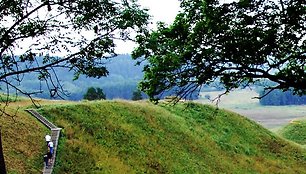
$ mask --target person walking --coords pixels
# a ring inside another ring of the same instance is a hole
[[[54,144],[51,140],[48,144],[48,146],[50,150],[51,154],[53,154],[54,148]]]
[[[48,168],[48,163],[49,165],[48,160],[49,162],[48,156],[46,153],[43,158],[44,162],[45,168]]]
[[[54,151],[54,145],[52,141],[51,140],[48,144],[48,154],[50,151],[49,157],[50,155],[49,162],[50,163],[52,163],[52,158]]]
[[[51,140],[51,137],[48,133],[45,137],[45,140],[47,144],[48,145]]]
[[[48,148],[47,156],[48,164],[51,164],[52,162],[52,155],[50,151],[50,148]]]

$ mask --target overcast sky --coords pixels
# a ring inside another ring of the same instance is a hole
[[[156,24],[157,21],[161,21],[170,24],[174,19],[179,10],[179,4],[180,6],[179,0],[138,0],[138,2],[141,6],[149,9],[148,13],[152,16],[152,20],[153,24],[149,26],[151,27],[149,28],[155,28]],[[127,42],[119,41],[120,40],[115,40],[116,48],[116,52],[120,54],[124,54],[126,53],[130,54],[135,46],[136,46],[135,43],[131,42],[132,41]],[[24,53],[24,50],[29,48],[28,47],[34,42],[32,39],[25,39],[25,40],[22,44],[23,48],[15,48],[15,54],[20,54]],[[62,52],[60,53],[54,53],[58,56],[64,56],[68,53]]]
[[[177,0],[139,0],[139,3],[144,7],[149,8],[149,12],[153,17],[154,22],[158,21],[162,21],[167,23],[171,23],[174,19],[176,15],[179,10],[179,1]]]
[[[153,23],[154,24],[149,27],[155,27],[156,22],[161,21],[166,23],[169,24],[173,22],[177,13],[178,13],[180,4],[178,0],[138,0],[138,1],[141,6],[149,9],[149,13],[152,17],[152,21]],[[135,46],[136,45],[131,42],[116,41],[117,47],[117,51],[120,53],[131,53],[131,52]]]

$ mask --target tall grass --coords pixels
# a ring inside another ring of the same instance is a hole
[[[58,156],[55,173],[181,173],[306,173],[306,152],[299,147],[278,137],[273,133],[252,121],[236,114],[210,106],[192,103],[179,104],[175,106],[161,104],[155,105],[145,102],[109,101],[101,101],[57,106],[52,105],[43,107],[39,112],[46,116],[63,130]]]

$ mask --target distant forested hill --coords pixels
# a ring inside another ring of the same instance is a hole
[[[271,92],[266,96],[260,99],[260,104],[265,105],[279,105],[277,106],[284,105],[305,105],[306,103],[306,96],[302,96],[294,95],[292,91],[286,91],[284,92],[280,90],[275,90]],[[264,95],[266,91],[261,91],[260,95],[262,96]]]
[[[122,55],[118,55],[117,57],[107,60],[106,64],[109,74],[107,77],[103,77],[99,79],[91,78],[86,78],[85,76],[81,76],[78,80],[73,81],[73,73],[65,69],[56,69],[57,74],[62,84],[64,89],[68,95],[64,98],[70,100],[79,100],[83,99],[83,96],[87,90],[88,87],[98,87],[102,88],[105,94],[107,99],[119,98],[126,99],[131,99],[133,91],[136,90],[138,82],[142,79],[143,75],[142,69],[144,65],[136,66],[135,67],[136,61],[132,59],[130,55],[126,54]],[[19,87],[28,91],[39,91],[41,88],[44,92],[40,94],[36,94],[35,97],[50,99],[50,95],[46,85],[38,80],[36,74],[30,74],[25,76],[22,82]]]

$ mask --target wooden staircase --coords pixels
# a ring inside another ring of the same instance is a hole
[[[51,165],[47,168],[44,167],[43,172],[43,174],[50,174],[52,173],[55,162],[57,149],[59,137],[60,135],[61,128],[59,128],[52,123],[44,117],[41,115],[36,111],[32,109],[27,109],[26,111],[28,112],[42,123],[51,130],[51,141],[53,142],[54,146],[54,152],[52,157],[52,161]]]

